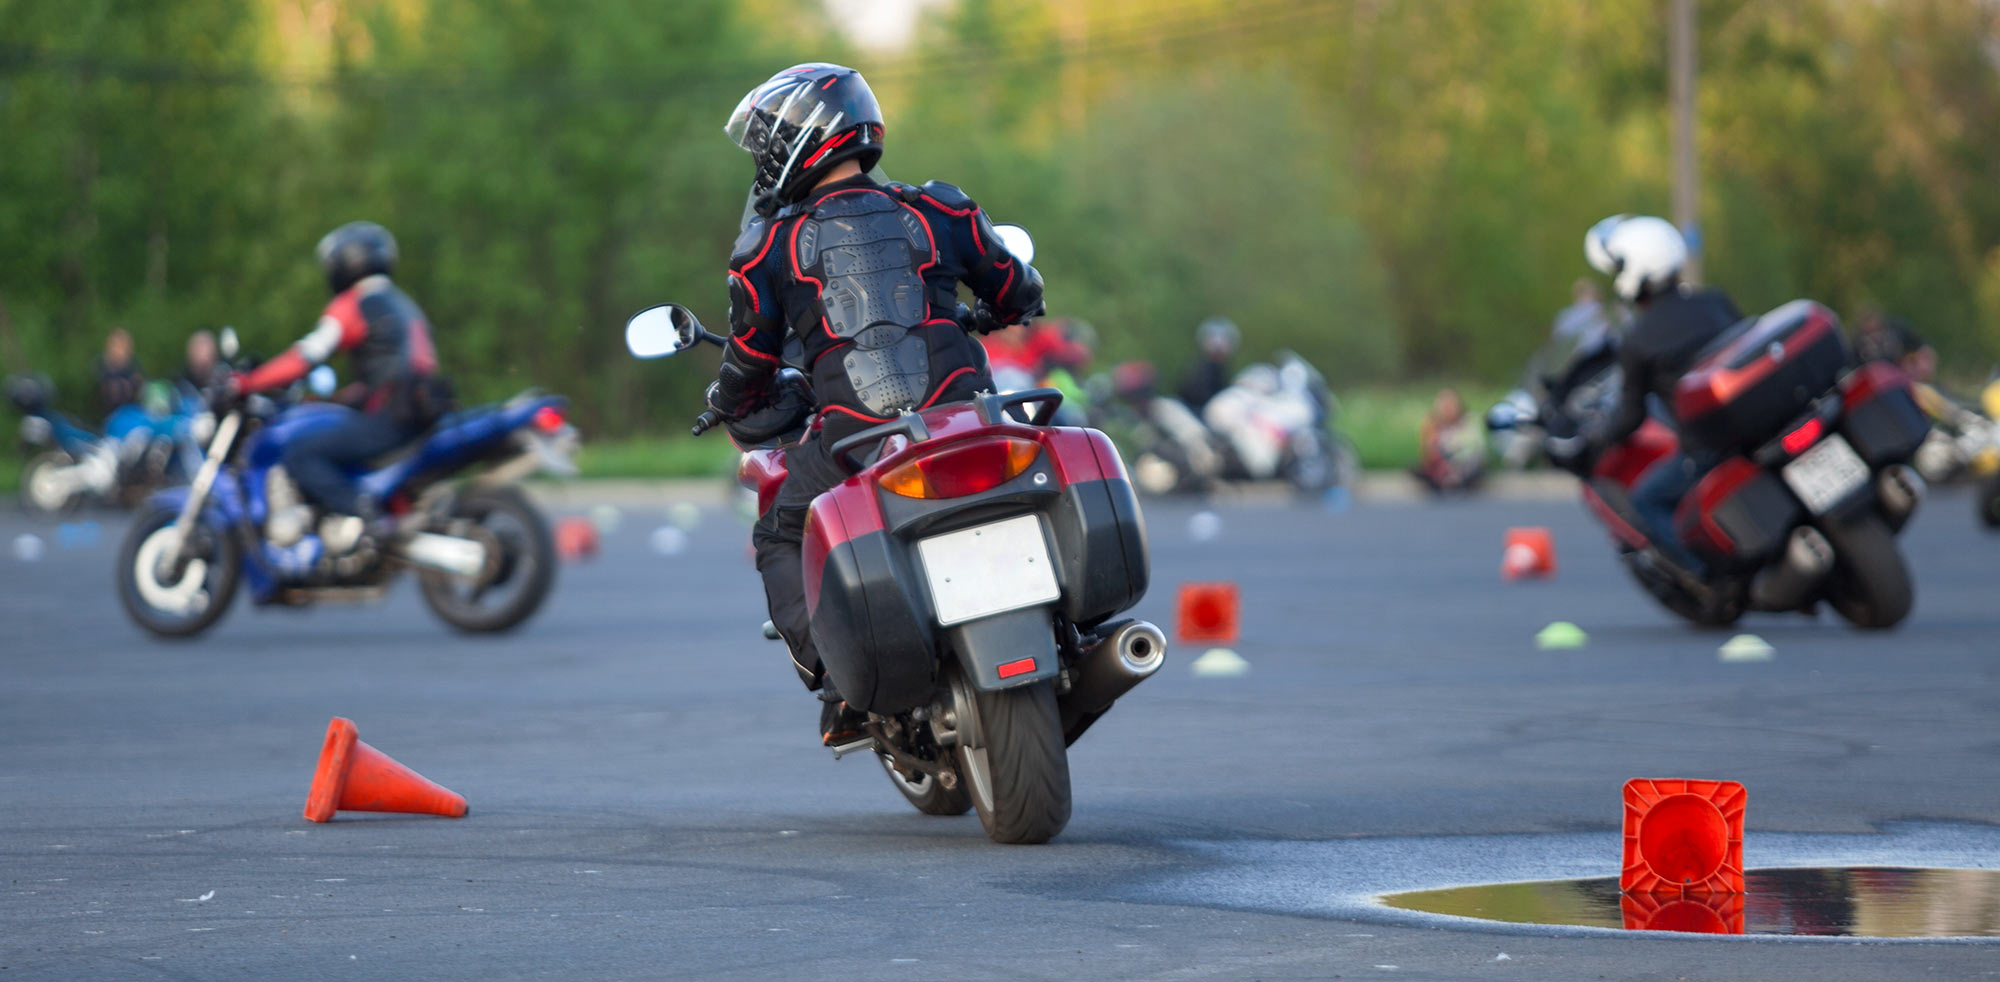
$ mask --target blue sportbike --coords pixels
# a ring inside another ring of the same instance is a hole
[[[120,552],[117,579],[122,605],[136,624],[155,635],[186,638],[206,630],[226,612],[240,583],[260,606],[378,599],[402,569],[414,569],[427,605],[452,627],[473,633],[511,630],[538,610],[552,586],[557,558],[547,521],[517,483],[538,470],[570,475],[578,436],[565,417],[566,399],[529,392],[503,403],[449,414],[408,446],[374,461],[353,477],[395,520],[394,532],[378,542],[372,535],[342,542],[303,498],[280,461],[287,442],[332,425],[354,410],[335,403],[303,403],[284,410],[258,395],[222,414],[192,483],[156,493],[131,527]]]
[[[31,454],[23,467],[20,486],[23,507],[32,514],[57,514],[88,503],[134,506],[157,488],[187,481],[202,459],[201,442],[214,426],[201,401],[159,381],[148,382],[141,402],[117,408],[108,418],[103,435],[83,427],[52,407],[53,387],[44,376],[23,374],[10,377],[6,383],[8,398],[21,413],[20,443]]]

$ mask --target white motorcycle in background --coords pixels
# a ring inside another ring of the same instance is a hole
[[[1223,481],[1286,481],[1308,495],[1351,484],[1359,470],[1358,454],[1350,442],[1330,427],[1339,406],[1320,372],[1296,353],[1280,351],[1275,364],[1251,364],[1205,405],[1199,418],[1182,402],[1161,396],[1149,399],[1145,415],[1158,445],[1142,449],[1131,466],[1136,483],[1150,494],[1196,489]]]

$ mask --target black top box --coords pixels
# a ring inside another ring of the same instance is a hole
[[[1715,451],[1747,450],[1768,441],[1799,416],[1812,401],[1835,388],[1850,359],[1835,313],[1810,300],[1795,300],[1726,331],[1698,355],[1694,366],[1675,387],[1675,414],[1681,422],[1683,443]]]

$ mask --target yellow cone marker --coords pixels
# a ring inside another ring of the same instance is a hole
[[[1249,662],[1232,650],[1224,648],[1212,648],[1191,662],[1192,673],[1198,677],[1230,677],[1242,675],[1249,670]]]
[[[1771,660],[1774,656],[1774,647],[1756,635],[1747,633],[1734,636],[1718,648],[1718,657],[1725,662],[1746,662]]]
[[[1567,621],[1557,621],[1548,625],[1535,635],[1536,646],[1542,650],[1573,650],[1583,648],[1587,641],[1587,634],[1575,624]]]

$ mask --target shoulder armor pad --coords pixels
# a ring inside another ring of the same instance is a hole
[[[906,203],[915,204],[923,194],[922,189],[905,183],[890,181],[885,186],[888,190]]]
[[[741,233],[732,248],[731,267],[740,267],[761,253],[771,230],[772,223],[761,217],[751,219]]]
[[[957,186],[938,181],[930,181],[922,186],[921,191],[937,203],[954,212],[969,212],[977,207],[970,197]]]

